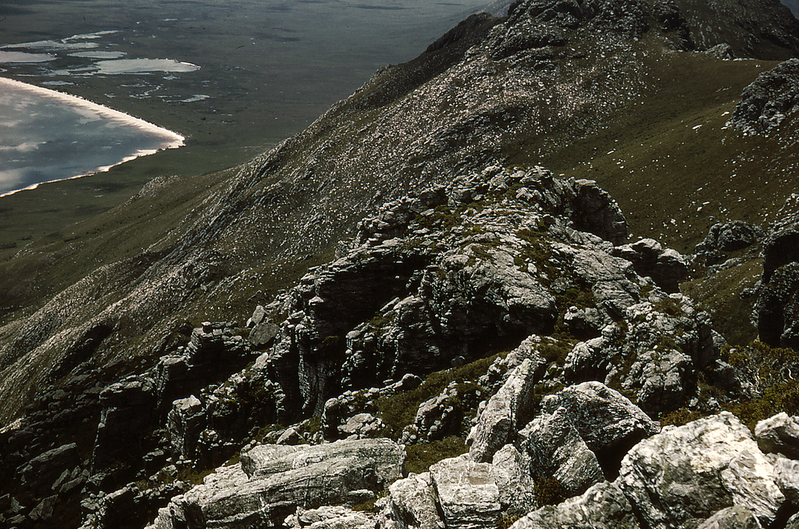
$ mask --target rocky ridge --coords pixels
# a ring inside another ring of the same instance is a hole
[[[90,462],[80,460],[73,445],[65,445],[18,467],[25,486],[56,490],[28,512],[16,501],[16,523],[54,517],[52,508],[77,487],[93,492],[83,502],[85,527],[141,527],[148,517],[153,528],[266,526],[495,527],[517,519],[516,527],[557,527],[565,523],[671,527],[699,523],[729,508],[766,524],[792,510],[790,463],[763,454],[798,452],[792,419],[785,414],[758,425],[756,437],[729,412],[676,428],[663,428],[654,419],[713,413],[744,398],[755,398],[764,391],[739,354],[724,350],[707,317],[682,294],[666,292],[675,276],[687,273],[686,258],[651,241],[613,245],[624,240],[625,218],[611,198],[591,181],[562,180],[543,168],[492,167],[389,203],[359,224],[359,234],[342,248],[340,258],[315,269],[271,305],[256,308],[248,324],[261,351],[235,334],[236,324],[208,324],[193,331],[190,344],[162,357],[154,369],[99,390],[100,421]],[[663,489],[649,473],[655,464],[675,471],[694,497],[716,498],[700,509],[668,495],[656,500],[649,491]],[[453,437],[466,439],[469,452],[405,475],[414,447],[444,446]],[[693,475],[681,463],[688,449],[730,474],[720,482]],[[469,373],[435,384],[417,377],[447,366],[445,373]],[[321,412],[321,417],[271,431],[263,426]],[[235,371],[223,384],[208,372],[222,360]],[[398,406],[414,406],[406,419],[390,413]],[[795,359],[773,377],[786,382]],[[200,478],[217,466],[201,483],[190,488],[191,474]],[[25,424],[5,433],[24,438]],[[491,363],[479,359],[500,352]]]

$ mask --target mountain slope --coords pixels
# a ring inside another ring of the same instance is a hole
[[[116,363],[152,362],[187,319],[234,320],[299,275],[304,265],[321,261],[366,212],[377,204],[433,182],[450,181],[463,168],[473,169],[503,156],[510,163],[545,161],[555,169],[593,177],[611,190],[630,214],[633,234],[684,237],[667,222],[680,209],[667,199],[651,213],[642,197],[675,195],[683,208],[691,205],[685,190],[706,185],[703,149],[719,149],[718,158],[739,159],[751,171],[734,191],[745,200],[723,206],[729,217],[765,215],[780,198],[747,197],[765,172],[782,169],[754,164],[747,154],[780,147],[778,140],[741,140],[736,133],[722,130],[723,113],[732,109],[743,87],[774,62],[748,60],[731,62],[677,49],[705,47],[725,36],[734,53],[751,52],[773,60],[795,54],[799,22],[779,19],[779,5],[754,4],[734,16],[742,31],[728,32],[725,17],[709,19],[693,5],[607,1],[561,3],[554,7],[535,2],[515,3],[507,20],[477,15],[461,24],[413,62],[381,70],[353,96],[333,107],[307,130],[241,168],[236,175],[205,178],[216,186],[200,192],[205,183],[188,182],[198,194],[182,199],[183,211],[143,196],[96,221],[70,228],[79,239],[37,243],[3,264],[6,315],[0,348],[4,421],[13,417],[38,385],[51,382],[86,359],[100,368]],[[648,152],[653,163],[674,153],[679,160],[635,177],[614,154],[628,154],[634,165],[641,157],[636,145],[657,143],[664,148]],[[108,238],[108,228],[119,222],[140,233],[129,246],[124,232]],[[135,212],[165,207],[175,215],[167,222]],[[693,125],[708,121],[712,133],[695,142]],[[708,81],[706,87],[694,82],[685,93],[684,71]],[[98,258],[107,264],[93,272],[87,263]],[[737,168],[718,169],[715,183]],[[674,220],[695,224],[693,213]],[[688,241],[700,238],[691,226]],[[595,165],[591,171],[580,169],[579,163]],[[716,31],[703,30],[722,19]],[[733,143],[720,148],[722,136]]]

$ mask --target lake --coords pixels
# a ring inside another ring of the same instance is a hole
[[[163,172],[191,174],[221,169],[244,161],[304,128],[334,102],[349,95],[381,66],[412,59],[434,40],[471,13],[489,8],[501,12],[509,2],[488,3],[484,0],[458,0],[434,3],[418,0],[351,1],[343,0],[262,0],[167,2],[152,1],[30,1],[0,3],[0,77],[81,97],[84,101],[7,82],[0,84],[0,195],[46,181],[69,178],[109,167],[142,154],[186,144],[163,158]],[[109,109],[145,120],[139,122]]]
[[[183,136],[128,115],[67,94],[0,77],[0,197],[21,190],[32,189],[42,183],[78,177],[109,169],[118,164],[165,149],[176,148],[185,144]]]

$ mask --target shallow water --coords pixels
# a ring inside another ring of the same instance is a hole
[[[0,196],[48,182],[81,176],[105,170],[122,162],[163,149],[181,147],[184,141],[183,136],[133,117],[73,96],[0,77]]]

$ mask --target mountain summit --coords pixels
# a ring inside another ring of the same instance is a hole
[[[0,393],[4,402],[0,437],[1,515],[15,527],[270,527],[274,526],[499,527],[590,526],[695,527],[731,508],[725,515],[781,528],[798,503],[788,475],[798,437],[789,416],[758,424],[799,402],[791,386],[796,348],[796,160],[799,23],[778,0],[715,1],[529,0],[513,2],[506,16],[472,15],[407,63],[387,66],[299,134],[241,167],[192,178],[160,176],[116,209],[32,243],[0,265]],[[706,478],[682,463],[676,445],[700,458],[722,478]],[[613,504],[618,520],[599,507],[588,522],[575,522],[578,510]],[[667,484],[644,474],[659,465],[680,474]]]

